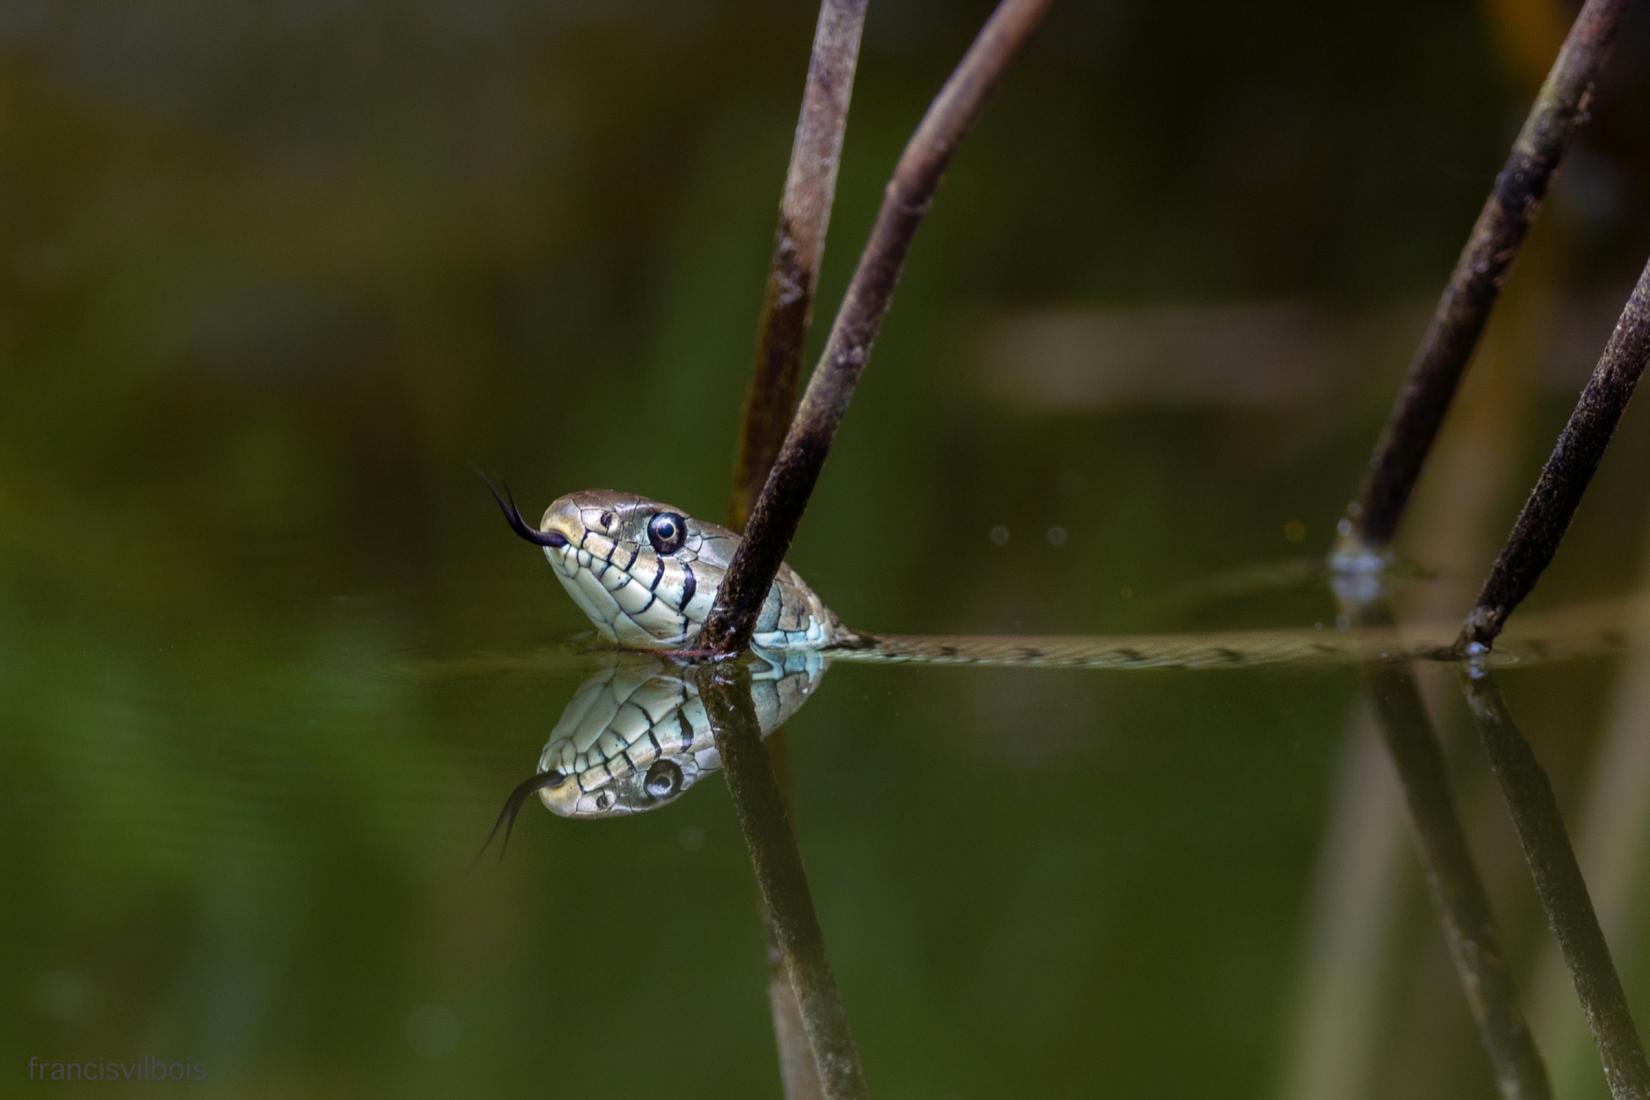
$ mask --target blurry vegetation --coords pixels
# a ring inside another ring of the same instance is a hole
[[[710,516],[720,510],[813,11],[761,4],[18,1],[0,7],[0,819],[4,824],[0,1064],[40,1057],[196,1057],[222,1091],[274,1096],[487,1093],[753,1095],[774,1087],[749,867],[718,784],[665,812],[606,828],[527,820],[500,872],[461,874],[504,793],[528,772],[576,677],[424,680],[409,670],[428,657],[526,650],[583,627],[542,566],[505,533],[465,462],[508,471],[527,507],[579,486],[633,488]],[[1081,631],[1311,623],[1335,612],[1308,590],[1186,608],[1165,598],[1211,572],[1290,554],[1326,544],[1419,326],[1368,339],[1368,318],[1400,316],[1435,295],[1565,21],[1537,0],[1331,8],[1293,0],[1274,6],[1061,5],[969,139],[916,246],[869,375],[790,559],[849,623],[897,631]],[[1121,1095],[1265,1094],[1284,1071],[1306,908],[1355,682],[1300,674],[1114,677],[869,669],[840,674],[791,728],[809,871],[868,1076],[887,1096],[1006,1095],[1108,1086]],[[1148,311],[1278,301],[1300,306],[1330,328],[1332,398],[1283,412],[1162,397],[1117,407],[1023,408],[998,397],[985,338],[1035,311]],[[1553,344],[1506,341],[1485,376],[1535,379],[1527,430],[1501,454],[1513,494],[1527,485],[1650,242],[1640,197],[1650,185],[1650,21],[1641,4],[1491,336],[1550,306]],[[818,310],[832,311],[900,144],[990,5],[872,4]],[[1488,1072],[1411,867],[1394,890],[1404,960],[1381,973],[1378,1095],[1489,1095]],[[1624,430],[1539,601],[1631,588],[1650,442],[1642,407]],[[1610,668],[1588,667],[1504,684],[1566,807],[1578,805]],[[1520,959],[1535,959],[1538,911],[1515,872],[1485,877]],[[1478,845],[1512,845],[1465,747],[1449,754]],[[1465,608],[1490,548],[1436,565]],[[1628,998],[1649,1018],[1650,952],[1624,958]]]

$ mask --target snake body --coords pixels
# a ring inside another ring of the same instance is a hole
[[[564,816],[616,816],[654,808],[676,798],[698,778],[719,767],[711,726],[691,675],[668,654],[693,647],[740,541],[738,534],[663,503],[632,494],[595,490],[564,495],[549,506],[536,529],[528,527],[511,501],[497,498],[518,534],[542,547],[559,580],[605,641],[642,653],[617,654],[579,688],[541,753],[539,795],[547,807]],[[1448,628],[1412,640],[1394,630],[1291,630],[1101,637],[870,635],[848,629],[791,567],[782,566],[762,606],[752,639],[753,699],[764,734],[785,721],[809,697],[828,664],[835,660],[1021,667],[1148,669],[1256,668],[1447,657]],[[1619,647],[1621,638],[1595,608],[1550,617],[1546,641],[1498,648],[1497,661],[1546,659]]]
[[[1342,664],[1381,660],[1433,658],[1445,654],[1454,631],[1444,624],[1411,637],[1393,630],[1272,630],[1174,635],[1025,637],[996,636],[879,635],[850,631],[791,567],[782,565],[761,609],[751,643],[759,649],[820,651],[834,660],[1027,667],[1112,668],[1251,668],[1259,666]],[[594,490],[563,495],[546,510],[534,536],[562,584],[604,640],[623,648],[668,651],[693,647],[741,538],[727,528],[693,517],[677,507],[632,494]],[[1518,659],[1517,645],[1500,650],[1502,660]],[[1551,657],[1554,643],[1523,656]]]

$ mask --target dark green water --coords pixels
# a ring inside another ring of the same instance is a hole
[[[670,808],[619,822],[562,821],[530,804],[503,863],[465,870],[508,791],[528,776],[581,671],[478,671],[477,655],[530,656],[584,627],[542,560],[508,533],[466,464],[500,470],[532,512],[566,490],[604,485],[721,513],[772,220],[813,15],[758,5],[169,5],[32,3],[0,12],[0,991],[0,1095],[30,1095],[28,1060],[199,1063],[202,1094],[232,1096],[745,1096],[777,1093],[752,872],[721,780],[707,780]],[[968,142],[936,205],[790,560],[850,625],[901,632],[1138,632],[1333,624],[1330,593],[1249,570],[1323,551],[1422,322],[1531,88],[1517,44],[1540,20],[1413,3],[1354,17],[1299,3],[1270,11],[1060,10]],[[1495,1089],[1410,844],[1402,796],[1351,671],[1040,673],[836,666],[789,728],[798,830],[827,942],[872,1087],[879,1096],[1487,1096]],[[1650,242],[1640,203],[1649,130],[1641,75],[1615,82],[1519,269],[1403,540],[1436,577],[1398,590],[1405,615],[1444,622],[1462,614]],[[1650,737],[1642,652],[1505,674],[1507,699],[1553,778],[1633,1006],[1650,1018]],[[1602,1095],[1602,1078],[1452,674],[1424,673],[1463,821],[1559,1094]],[[827,320],[901,141],[987,7],[917,4],[872,14],[819,311]],[[1639,588],[1650,432],[1635,408],[1535,605],[1555,607]]]

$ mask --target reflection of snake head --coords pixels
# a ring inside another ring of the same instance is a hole
[[[664,657],[635,654],[609,654],[605,665],[580,685],[545,743],[532,787],[551,811],[565,817],[614,817],[651,810],[674,800],[702,777],[721,768],[714,733],[692,673]],[[792,716],[812,692],[824,670],[825,661],[816,650],[796,649],[785,651],[752,651],[751,701],[764,735]]]
[[[563,585],[606,640],[631,648],[665,649],[686,647],[697,635],[712,605],[740,539],[728,529],[693,518],[678,508],[630,494],[593,490],[565,495],[549,505],[536,531],[524,524],[513,502],[499,496],[499,503],[519,536],[541,547]],[[794,571],[782,566],[758,619],[753,643],[770,647],[822,647],[845,635],[841,625]]]
[[[614,817],[655,809],[672,801],[696,782],[704,770],[697,756],[690,752],[658,756],[643,770],[624,770],[610,778],[600,773],[582,779],[554,769],[541,777],[540,796],[545,805],[561,817]],[[715,749],[707,749],[712,768],[716,757]]]

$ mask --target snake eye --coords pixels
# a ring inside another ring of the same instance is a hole
[[[649,768],[645,778],[644,790],[650,799],[659,800],[667,797],[679,790],[682,780],[681,768],[670,760],[660,759]]]
[[[686,536],[686,527],[684,518],[678,514],[667,512],[661,512],[653,516],[648,525],[648,537],[655,551],[661,554],[669,554],[680,548]]]
[[[604,529],[612,528],[614,516],[610,510],[602,513],[599,519],[600,526]]]
[[[613,802],[613,794],[609,791],[604,791],[599,794],[596,800],[596,808],[599,810],[605,810],[611,806]]]

